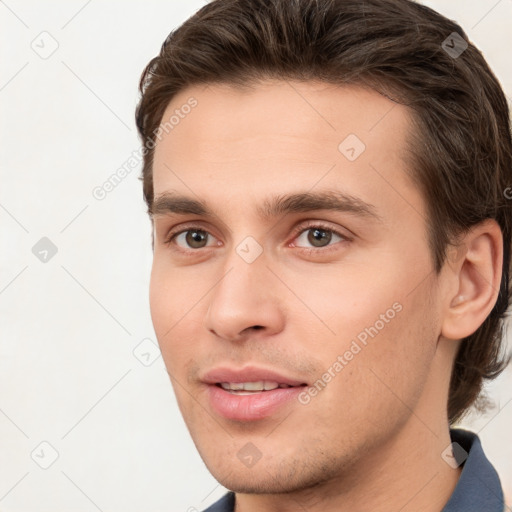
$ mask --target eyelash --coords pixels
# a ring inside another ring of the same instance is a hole
[[[319,221],[310,221],[310,223],[301,225],[294,228],[293,233],[294,240],[301,234],[316,228],[338,236],[343,239],[336,243],[349,242],[352,240],[348,236]],[[170,232],[166,237],[164,241],[165,245],[170,246],[173,244],[173,240],[178,236],[189,231],[199,231],[207,234],[211,236],[210,233],[201,227],[196,225],[188,225],[178,231]],[[335,244],[324,247],[312,248],[294,246],[300,251],[307,254],[316,253],[316,254],[329,252],[332,250],[336,250]],[[186,253],[196,253],[202,249],[186,249],[180,248],[176,250]]]

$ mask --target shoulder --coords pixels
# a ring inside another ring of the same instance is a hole
[[[219,500],[213,504],[202,512],[234,512],[235,494],[232,492],[228,492]]]

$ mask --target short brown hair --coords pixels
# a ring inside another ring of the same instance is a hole
[[[436,273],[441,270],[450,246],[471,227],[489,218],[496,220],[502,231],[504,243],[503,271],[499,295],[491,313],[475,333],[464,339],[454,363],[449,391],[448,416],[451,423],[461,418],[480,395],[484,380],[495,378],[506,366],[508,360],[502,358],[503,322],[511,295],[509,283],[511,248],[512,201],[507,191],[512,192],[512,146],[508,105],[503,91],[479,50],[471,44],[460,26],[428,8],[409,0],[212,0],[167,37],[158,56],[152,59],[143,72],[140,83],[141,98],[136,111],[136,121],[140,136],[146,149],[142,174],[144,196],[150,214],[154,196],[152,176],[154,138],[167,105],[178,92],[191,85],[221,83],[241,86],[267,79],[313,80],[333,84],[357,84],[371,88],[411,108],[415,126],[409,142],[412,165],[411,174],[427,202],[429,242]]]

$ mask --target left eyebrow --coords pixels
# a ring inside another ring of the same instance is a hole
[[[294,213],[307,212],[319,210],[329,210],[339,212],[350,213],[360,217],[371,218],[375,220],[382,221],[381,217],[377,212],[375,206],[351,195],[338,191],[315,192],[317,193],[308,192],[277,196],[271,198],[264,201],[263,205],[257,209],[259,216],[264,219],[271,219],[289,213]]]
[[[377,212],[375,206],[349,194],[339,191],[327,191],[323,192],[307,192],[276,196],[266,199],[261,206],[257,206],[257,213],[262,220],[269,220],[286,214],[324,210],[328,210],[353,214],[353,215],[382,222],[382,218]],[[171,214],[184,215],[192,214],[209,217],[218,217],[208,205],[208,204],[199,200],[173,192],[165,192],[154,199],[149,211],[150,216]]]

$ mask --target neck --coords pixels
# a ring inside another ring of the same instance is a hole
[[[438,404],[448,403],[448,393],[452,362],[459,345],[451,343],[439,343],[431,367],[431,371],[420,398],[412,409],[405,405],[411,412],[406,422],[395,430],[376,450],[362,454],[356,461],[333,479],[296,492],[268,495],[236,494],[235,512],[294,512],[298,511],[319,512],[387,512],[391,510],[399,512],[441,512],[454,490],[460,476],[461,468],[454,469],[440,456],[451,444],[447,411]]]
[[[456,486],[460,473],[460,468],[454,469],[443,460],[441,454],[451,443],[447,421],[433,430],[430,420],[426,425],[417,415],[412,415],[406,425],[380,449],[378,454],[364,456],[364,463],[359,463],[347,469],[335,479],[292,493],[267,495],[237,494],[235,512],[255,512],[263,510],[270,512],[289,512],[303,510],[310,512],[368,512],[388,512],[392,510],[403,512],[441,512]]]

